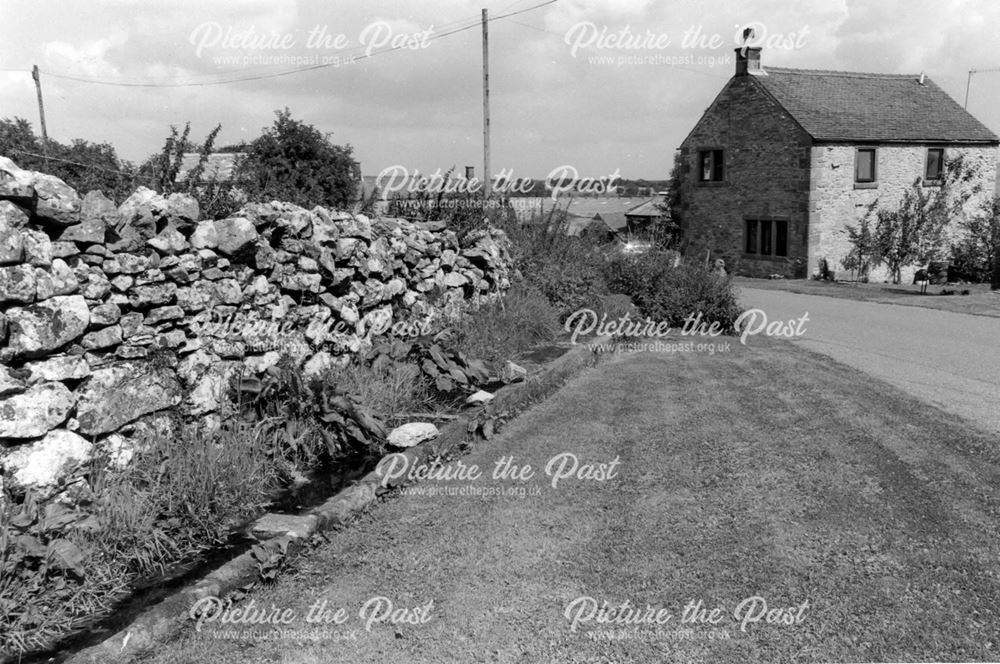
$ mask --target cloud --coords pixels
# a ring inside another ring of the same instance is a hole
[[[128,34],[126,30],[119,29],[114,31],[108,37],[74,43],[58,40],[43,43],[42,49],[44,65],[59,70],[68,71],[81,76],[100,77],[114,77],[120,74],[119,68],[108,61],[108,55],[115,49],[122,48],[128,41]]]
[[[77,137],[113,143],[122,155],[137,160],[158,150],[170,125],[192,121],[192,135],[199,138],[222,122],[222,143],[255,138],[280,107],[355,147],[367,173],[398,162],[425,171],[481,162],[482,130],[480,8],[485,2],[492,17],[533,6],[538,0],[447,0],[421,5],[388,0],[311,2],[288,0],[237,0],[233,2],[108,0],[88,3],[88,12],[67,13],[53,3],[5,0],[5,10],[17,20],[0,23],[0,66],[27,69],[36,62],[42,69],[50,134],[62,141]],[[490,23],[490,72],[494,164],[539,177],[560,163],[572,162],[581,172],[600,173],[616,168],[641,177],[664,177],[669,171],[672,153],[731,75],[737,28],[756,21],[777,44],[764,47],[764,66],[926,73],[962,102],[968,69],[990,67],[1000,38],[1000,5],[984,0],[885,0],[878,3],[849,0],[749,0],[737,4],[626,0],[597,3],[587,0],[561,0],[555,4]],[[307,58],[363,56],[375,36],[382,48],[433,27],[427,46],[379,54],[370,58],[292,75],[212,86],[164,87],[113,87],[58,79],[45,72],[124,82],[199,83],[280,73],[296,67],[273,56]],[[983,73],[974,75],[969,108],[993,129],[1000,129],[1000,73]],[[37,118],[33,84],[24,71],[0,74],[5,114]],[[230,35],[289,36],[294,45],[285,49],[223,36],[199,53],[191,34],[208,22]],[[583,21],[610,35],[631,35],[632,40],[595,40],[573,53],[565,34]],[[307,47],[307,38],[320,32],[348,40],[343,46]],[[797,37],[797,48],[780,47],[781,37]],[[447,37],[445,31],[468,26],[468,30]],[[696,34],[699,43],[681,45]],[[662,36],[670,45],[656,47]]]

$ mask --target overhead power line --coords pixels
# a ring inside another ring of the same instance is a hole
[[[51,74],[59,77],[82,82],[123,85],[130,84],[137,87],[141,85],[157,87],[178,87],[190,85],[217,85],[232,82],[228,79],[215,80],[214,77],[225,76],[230,72],[219,72],[221,73],[207,75],[205,80],[190,80],[186,82],[160,83],[152,83],[139,77],[130,77],[137,80],[128,80],[108,81],[101,79],[76,76],[69,74]],[[256,80],[256,73],[267,74],[271,76],[293,74],[302,71],[307,71],[325,66],[335,66],[335,63],[330,65],[297,67],[285,71],[273,72],[273,66],[266,66],[247,68],[243,68],[243,72],[255,72],[250,76],[245,76],[234,80]],[[439,28],[445,31],[440,36],[451,35],[461,30],[451,30],[453,26],[462,26],[462,29],[470,29],[478,24],[478,18],[470,17],[465,19],[454,21],[444,24]],[[338,50],[338,55],[346,58],[352,55],[362,53],[368,47],[362,46],[356,46],[346,50]],[[399,49],[404,47],[391,47],[366,54],[365,58]],[[365,59],[356,56],[354,60]]]
[[[305,66],[281,71],[225,78],[219,80],[176,82],[147,82],[113,81],[42,70],[49,77],[91,84],[124,87],[168,88],[189,87],[205,87],[278,78],[334,67],[342,66],[342,62],[332,62]],[[436,40],[479,27],[482,22],[477,18],[466,21],[457,21],[446,25],[466,24],[435,35]],[[341,54],[345,57],[351,57],[356,62],[394,51],[406,49],[408,46],[393,46],[358,55],[349,51]],[[490,18],[491,22],[537,9],[554,3],[559,0],[548,0],[527,8]]]
[[[148,180],[154,180],[153,176],[144,175],[139,173],[104,167],[91,163],[84,163],[72,160],[45,155],[22,149],[14,148],[10,150],[13,153],[45,159],[52,161],[83,167],[88,169],[97,170],[129,177],[138,178]]]
[[[172,88],[185,87],[204,87],[278,78],[307,72],[341,66],[339,62],[311,65],[283,71],[211,81],[167,83],[145,83],[99,80],[45,71],[48,76],[85,83],[123,87]],[[370,53],[353,57],[354,62],[371,58],[381,54],[406,48],[403,45],[374,51]],[[465,27],[443,33],[437,37],[446,37],[478,26],[478,22]]]

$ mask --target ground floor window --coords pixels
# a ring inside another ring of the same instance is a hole
[[[785,257],[788,255],[788,220],[760,219],[746,219],[745,224],[745,253],[753,255]]]

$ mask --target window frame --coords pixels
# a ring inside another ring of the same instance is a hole
[[[759,237],[760,219],[744,219],[744,254],[754,256],[759,255]],[[751,245],[752,238],[752,247]]]
[[[875,147],[857,147],[855,151],[854,178],[854,184],[862,186],[873,186],[877,185],[878,179],[878,149]],[[871,153],[871,179],[862,179],[860,176],[861,157],[862,153]]]
[[[725,149],[714,147],[709,147],[697,150],[697,168],[696,175],[698,183],[714,183],[725,182],[726,178]],[[704,178],[705,173],[706,157],[709,162],[709,178]]]
[[[939,183],[943,178],[944,174],[945,152],[945,148],[941,147],[928,147],[926,151],[924,175],[923,180],[929,183]],[[938,153],[937,174],[932,177],[929,172],[931,161],[931,153]]]
[[[786,218],[760,217],[746,217],[744,221],[743,250],[744,256],[774,260],[782,260],[788,258],[790,220]],[[779,248],[783,248],[783,253],[779,253]]]

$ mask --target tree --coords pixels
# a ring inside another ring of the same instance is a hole
[[[875,245],[871,229],[871,217],[875,208],[874,203],[862,218],[857,228],[845,226],[851,248],[850,252],[841,261],[844,268],[856,273],[859,281],[865,281],[875,256]]]
[[[891,273],[893,283],[901,283],[901,268],[917,263],[922,264],[942,257],[945,231],[953,219],[960,215],[966,202],[979,191],[978,185],[970,185],[975,174],[974,169],[967,167],[961,157],[947,162],[940,186],[927,188],[919,177],[905,193],[896,208],[878,209],[875,214],[875,225],[872,232],[873,256],[876,262],[884,263]]]
[[[277,117],[272,127],[265,129],[263,134],[248,145],[245,155],[237,169],[237,177],[249,200],[264,202],[277,199],[307,207],[321,206],[346,208],[356,196],[358,175],[357,166],[353,159],[351,146],[335,146],[326,135],[314,127],[291,117],[290,110],[276,111]]]
[[[953,246],[954,265],[966,278],[979,282],[990,281],[992,290],[1000,289],[1000,197],[994,197],[983,202],[978,214],[965,221],[961,225],[965,236]]]
[[[11,158],[23,168],[29,168],[27,164],[34,163],[32,153],[41,153],[40,141],[35,137],[30,122],[22,117],[0,119],[0,154]]]
[[[92,190],[100,190],[119,201],[129,194],[134,186],[136,175],[134,165],[119,159],[114,148],[109,143],[93,143],[80,139],[73,139],[69,145],[50,139],[44,146],[41,139],[35,136],[30,122],[21,117],[0,119],[0,154],[11,158],[22,168],[43,172],[58,177],[82,194]]]

